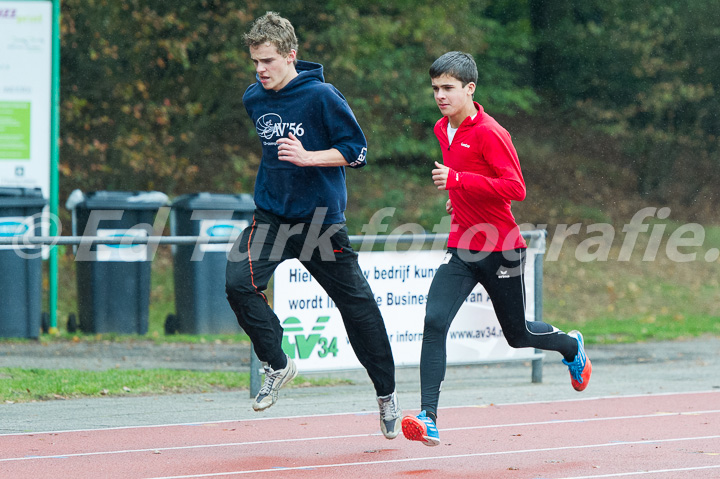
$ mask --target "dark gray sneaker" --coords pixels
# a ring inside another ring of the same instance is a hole
[[[394,439],[399,433],[401,429],[401,418],[402,412],[399,406],[396,391],[387,396],[377,397],[380,413],[380,420],[381,430],[384,436],[389,439]]]
[[[287,364],[285,368],[277,371],[273,370],[267,363],[263,363],[265,374],[265,378],[264,383],[254,401],[252,406],[255,411],[261,411],[268,408],[277,402],[279,389],[292,380],[297,374],[297,368],[293,360],[287,356]]]

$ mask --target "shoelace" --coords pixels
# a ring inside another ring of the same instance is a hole
[[[395,418],[399,415],[398,413],[397,406],[396,402],[392,396],[386,401],[381,401],[381,411],[383,419],[390,419]]]
[[[583,382],[582,374],[583,368],[584,370],[584,365],[580,358],[576,356],[576,359],[571,363],[567,363],[570,373],[575,380],[581,383]]]
[[[265,379],[262,387],[259,392],[260,395],[266,395],[270,394],[273,385],[275,380],[280,375],[281,371],[275,371],[268,367],[264,367],[265,371]]]

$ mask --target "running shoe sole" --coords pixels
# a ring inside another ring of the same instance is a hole
[[[403,434],[408,440],[421,442],[427,446],[438,446],[440,443],[439,438],[430,437],[426,435],[427,431],[426,425],[415,417],[411,416],[405,416],[402,421],[402,428]]]
[[[586,389],[589,383],[592,371],[592,365],[590,360],[585,351],[584,344],[584,338],[579,331],[573,330],[569,334],[577,340],[579,345],[582,345],[582,353],[585,358],[585,366],[581,374],[582,380],[582,384],[574,379],[571,373],[571,383],[573,387],[576,391],[580,392]]]

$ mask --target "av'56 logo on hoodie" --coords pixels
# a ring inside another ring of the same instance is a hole
[[[267,113],[259,118],[256,123],[256,129],[259,136],[264,139],[268,140],[272,140],[276,138],[287,136],[288,131],[292,133],[297,137],[300,137],[304,135],[304,130],[301,123],[285,123],[280,115],[275,113]]]

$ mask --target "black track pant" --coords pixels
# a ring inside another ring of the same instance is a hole
[[[503,333],[510,346],[516,348],[531,347],[546,350],[558,351],[569,361],[574,359],[578,349],[576,340],[546,323],[525,321],[525,301],[524,278],[525,248],[500,252],[474,252],[450,248],[443,263],[439,268],[432,281],[427,302],[420,366],[421,384],[421,408],[436,416],[441,384],[444,379],[446,367],[446,338],[452,322],[458,310],[475,286],[480,283],[488,293]]]
[[[283,328],[278,317],[269,306],[263,292],[276,268],[284,260],[297,257],[335,303],[341,314],[349,340],[358,359],[367,371],[379,397],[391,394],[395,389],[395,373],[393,357],[384,322],[372,292],[358,264],[357,255],[351,248],[346,227],[341,224],[290,223],[275,215],[259,209],[254,214],[253,221],[236,242],[230,254],[226,272],[226,289],[228,300],[241,326],[251,339],[258,358],[277,370],[286,366],[286,357],[282,349]],[[320,237],[330,241],[316,241]]]

